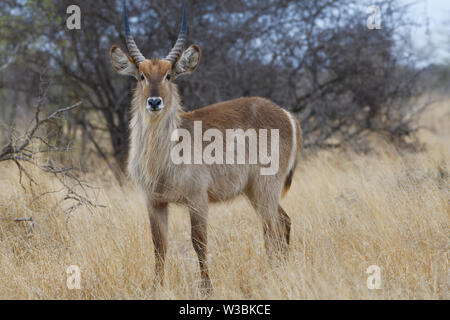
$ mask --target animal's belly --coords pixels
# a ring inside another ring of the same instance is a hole
[[[242,194],[245,190],[248,184],[249,176],[249,170],[248,166],[230,166],[222,165],[224,166],[217,167],[212,170],[211,177],[212,177],[210,187],[209,185],[208,192],[209,200],[213,202],[218,201],[223,201],[230,200]]]

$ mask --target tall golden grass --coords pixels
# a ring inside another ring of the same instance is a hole
[[[358,154],[347,151],[323,151],[305,156],[296,173],[292,188],[282,205],[292,218],[293,230],[289,261],[276,266],[270,265],[264,251],[261,222],[244,199],[210,207],[209,227],[209,261],[214,288],[213,299],[449,299],[449,224],[450,100],[433,107],[422,121],[429,129],[420,131],[420,139],[428,145],[426,151],[416,153],[400,152],[386,143],[379,143],[375,151],[369,154]],[[201,299],[197,259],[191,244],[189,222],[186,210],[175,206],[170,207],[170,233],[165,286],[153,291],[153,249],[149,225],[141,195],[131,184],[123,186],[90,178],[101,187],[96,200],[107,208],[80,209],[66,216],[60,202],[62,194],[52,193],[39,197],[42,193],[59,189],[57,183],[43,173],[33,172],[41,186],[23,189],[18,180],[18,173],[14,166],[2,165],[0,171],[0,299]],[[66,269],[71,265],[78,265],[81,271],[81,290],[68,290]],[[381,289],[368,290],[366,269],[373,264],[381,267]],[[32,217],[36,223],[31,230],[28,222],[14,222],[10,219]]]

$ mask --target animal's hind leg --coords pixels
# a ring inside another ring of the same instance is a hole
[[[290,228],[290,219],[284,211],[279,205],[279,201],[281,193],[281,185],[276,181],[259,181],[252,186],[247,195],[255,210],[259,214],[263,221],[264,238],[266,250],[270,258],[273,258],[274,253],[282,252],[286,252],[288,247]]]
[[[289,247],[290,242],[291,224],[291,220],[290,218],[281,206],[279,204],[278,208],[278,212],[281,218],[282,223],[283,227],[285,241],[282,248],[284,254],[287,255]]]

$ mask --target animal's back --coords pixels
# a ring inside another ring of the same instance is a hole
[[[242,129],[248,129],[252,128],[257,129],[261,128],[268,129],[279,129],[283,121],[289,121],[286,115],[280,107],[273,102],[267,99],[258,97],[242,98],[227,101],[215,104],[190,112],[182,114],[182,118],[191,121],[202,121],[204,128],[208,129],[213,128],[221,130],[241,128]]]

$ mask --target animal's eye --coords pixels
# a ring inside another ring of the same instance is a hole
[[[171,75],[169,74],[167,74],[166,79],[168,81],[170,81],[171,77]]]
[[[144,74],[141,74],[141,80],[144,81],[145,79],[145,78]]]

